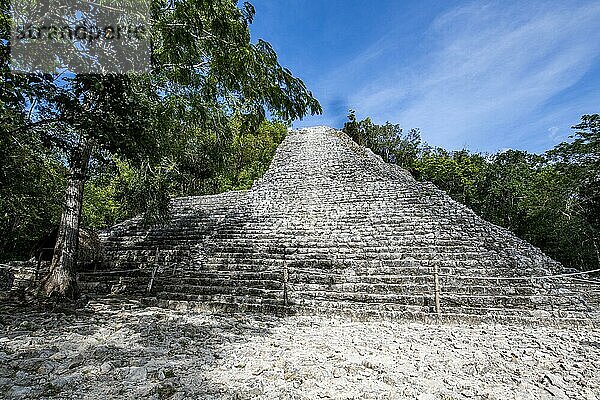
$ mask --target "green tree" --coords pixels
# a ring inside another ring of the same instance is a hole
[[[558,187],[562,189],[557,197],[562,200],[559,209],[563,219],[570,227],[568,236],[561,241],[563,248],[572,250],[570,252],[577,261],[577,266],[581,268],[600,268],[600,114],[582,115],[580,123],[572,127],[575,131],[571,141],[561,143],[546,154],[552,160],[553,166],[563,178],[561,183]]]
[[[231,120],[232,137],[227,140],[217,144],[215,135],[197,135],[195,139],[204,139],[201,143],[188,141],[184,150],[170,155],[153,165],[146,164],[137,167],[126,161],[114,159],[112,163],[104,164],[91,173],[85,189],[84,196],[82,221],[84,226],[98,229],[107,227],[127,218],[143,213],[147,222],[159,222],[168,215],[167,208],[170,197],[203,195],[220,193],[225,191],[249,189],[254,182],[262,176],[269,166],[277,147],[286,136],[288,125],[281,122],[264,121],[253,131],[242,130],[240,120]]]
[[[28,94],[44,89],[46,77],[11,74],[9,62],[10,50],[9,43],[10,29],[9,4],[5,1],[0,1],[0,74],[2,81],[0,88],[0,231],[0,262],[28,253],[36,238],[46,231],[50,230],[60,214],[60,192],[64,184],[65,172],[59,154],[47,148],[45,139],[31,132],[19,132],[19,128],[25,124],[29,117],[26,111]]]
[[[368,117],[360,122],[356,120],[355,110],[350,110],[348,117],[349,121],[345,123],[342,130],[352,138],[358,144],[369,148],[376,154],[380,155],[384,161],[397,164],[406,169],[412,170],[419,154],[421,142],[420,133],[418,129],[412,129],[405,134],[400,125],[395,125],[387,122],[383,125],[374,124]]]
[[[279,64],[275,53],[267,42],[259,41],[255,44],[250,42],[249,26],[254,16],[253,8],[246,2],[241,9],[231,0],[198,1],[184,0],[179,2],[153,1],[154,25],[152,29],[153,54],[153,70],[149,74],[44,76],[38,86],[44,85],[43,90],[28,83],[21,85],[14,102],[26,117],[19,125],[10,131],[11,137],[25,133],[44,142],[54,151],[61,154],[68,169],[64,210],[61,217],[59,234],[49,275],[44,279],[43,290],[45,294],[71,298],[78,296],[75,275],[79,226],[83,205],[85,182],[89,174],[88,167],[117,159],[128,163],[130,167],[143,172],[131,185],[146,189],[147,196],[139,196],[139,203],[148,208],[165,207],[170,180],[165,177],[171,161],[190,141],[202,142],[205,136],[216,138],[216,143],[222,143],[230,133],[227,122],[232,115],[237,117],[245,130],[255,128],[264,118],[267,111],[289,121],[321,110],[319,104],[302,82]],[[168,165],[157,172],[156,165]],[[4,77],[13,76],[4,70]]]
[[[61,196],[64,186],[66,172],[59,158],[44,147],[42,143],[32,141],[20,136],[17,141],[6,135],[1,135],[0,140],[0,216],[0,262],[9,260],[24,255],[28,255],[36,240],[39,236],[51,230],[56,223],[62,207]]]
[[[441,148],[428,148],[424,148],[417,161],[415,161],[414,174],[417,179],[421,180],[430,181],[445,191],[456,200],[472,208],[477,212],[480,208],[480,195],[483,189],[483,177],[488,165],[486,159],[481,155],[477,154],[473,154],[464,149],[459,151],[451,152],[445,150]]]
[[[509,150],[492,155],[482,177],[483,183],[483,191],[479,193],[481,200],[480,214],[485,218],[512,231],[521,237],[525,236],[529,228],[528,213],[528,208],[531,202],[529,198],[532,193],[532,183],[536,180],[539,168],[543,165],[544,161],[543,157],[516,150]]]
[[[262,176],[266,172],[275,153],[277,146],[284,140],[288,126],[281,122],[273,122],[265,121],[254,131],[249,132],[241,129],[237,123],[238,129],[234,128],[234,135],[229,145],[226,149],[226,157],[221,169],[217,175],[221,183],[219,188],[219,192],[230,190],[241,190],[248,189],[252,186],[253,182]]]

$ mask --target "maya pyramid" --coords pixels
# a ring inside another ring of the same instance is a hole
[[[102,233],[105,260],[102,280],[93,275],[80,274],[82,283],[100,290],[137,291],[158,301],[214,308],[341,312],[362,315],[388,314],[393,316],[464,315],[533,318],[577,316],[590,311],[590,303],[576,290],[577,284],[561,275],[568,271],[536,248],[504,229],[487,222],[431,184],[416,181],[407,171],[387,163],[367,149],[359,146],[343,133],[324,126],[291,131],[279,147],[268,171],[250,190],[229,192],[218,195],[180,198],[172,200],[172,218],[165,226],[145,228],[139,217],[126,221]]]

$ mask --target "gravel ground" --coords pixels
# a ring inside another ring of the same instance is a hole
[[[350,399],[600,399],[600,328],[530,327],[483,324],[472,325],[446,324],[442,325],[400,322],[358,322],[343,318],[305,317],[278,318],[261,315],[227,315],[185,312],[144,307],[133,301],[92,301],[83,309],[46,312],[13,308],[0,311],[0,399],[73,398],[79,399],[142,398],[310,399],[321,398]]]

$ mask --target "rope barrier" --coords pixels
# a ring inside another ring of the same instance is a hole
[[[500,280],[504,281],[511,280],[525,280],[546,279],[567,278],[577,276],[586,275],[591,273],[600,272],[599,268],[594,270],[570,273],[551,275],[532,276],[510,277],[475,276],[439,273],[439,277],[451,277],[465,279],[494,280]],[[297,272],[302,272],[311,274],[325,276],[338,277],[341,275],[337,274],[291,267],[290,270]],[[371,277],[393,277],[399,275],[393,274],[380,274],[376,275],[367,275]],[[424,275],[410,275],[407,277],[422,278],[431,277],[433,274],[428,274]],[[600,283],[600,281],[588,281],[591,283]],[[570,278],[574,280],[578,278]]]
[[[112,270],[98,271],[88,272],[84,271],[78,273],[81,275],[101,275],[112,274],[123,273],[138,272],[142,271],[142,269],[136,268],[137,269],[119,270]]]
[[[441,277],[451,277],[469,279],[492,280],[504,280],[502,281],[511,280],[524,280],[547,279],[551,279],[569,277],[585,275],[596,272],[600,272],[600,269],[596,269],[588,271],[551,275],[534,276],[512,277],[501,277],[479,276],[470,276],[450,274],[440,274]]]
[[[600,272],[600,268],[598,269],[586,271],[582,271],[573,273],[562,274],[556,275],[547,276],[550,277],[565,277],[572,276],[583,275],[598,272]]]
[[[600,286],[600,280],[585,279],[579,278],[568,278],[571,280],[578,282],[588,283],[595,284],[599,284]]]
[[[498,281],[515,281],[519,280],[524,281],[528,280],[547,279],[568,278],[588,283],[600,284],[600,281],[588,279],[576,278],[575,277],[592,273],[600,272],[600,269],[594,269],[594,270],[569,273],[552,275],[529,276],[509,277],[482,276],[478,275],[463,275],[439,273],[439,277],[446,278],[471,279]],[[339,277],[340,274],[290,267],[289,272],[297,272],[329,277]],[[80,272],[80,274],[87,275],[97,275],[136,272],[142,271],[139,268],[138,269],[118,270],[111,270],[91,272]],[[420,278],[430,278],[434,274],[424,274],[420,275],[407,275],[401,277]],[[397,277],[400,275],[394,274],[378,274],[374,275],[366,275],[370,277]],[[168,268],[178,264],[176,261],[167,265],[161,266],[163,268]],[[13,268],[15,267],[8,264],[0,263],[0,266]],[[214,271],[202,271],[206,273],[210,273]],[[276,272],[279,270],[274,270],[271,272]],[[213,273],[219,273],[217,270]],[[268,271],[260,271],[263,272],[270,272]]]
[[[433,274],[410,275],[386,274],[373,274],[369,275],[353,275],[356,276],[381,277],[397,277],[418,278],[430,278]],[[317,275],[335,277],[339,277],[340,274],[324,272],[320,271],[289,267],[290,272],[300,272]],[[439,275],[442,276],[442,274]]]

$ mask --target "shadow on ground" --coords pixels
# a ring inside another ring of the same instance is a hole
[[[266,336],[280,321],[276,317],[249,315],[229,315],[190,313],[143,306],[135,301],[124,299],[103,299],[89,302],[84,308],[29,309],[21,307],[0,308],[0,398],[84,398],[88,399],[125,398],[203,398],[240,397],[207,378],[206,373],[220,364],[228,347],[253,338]]]

